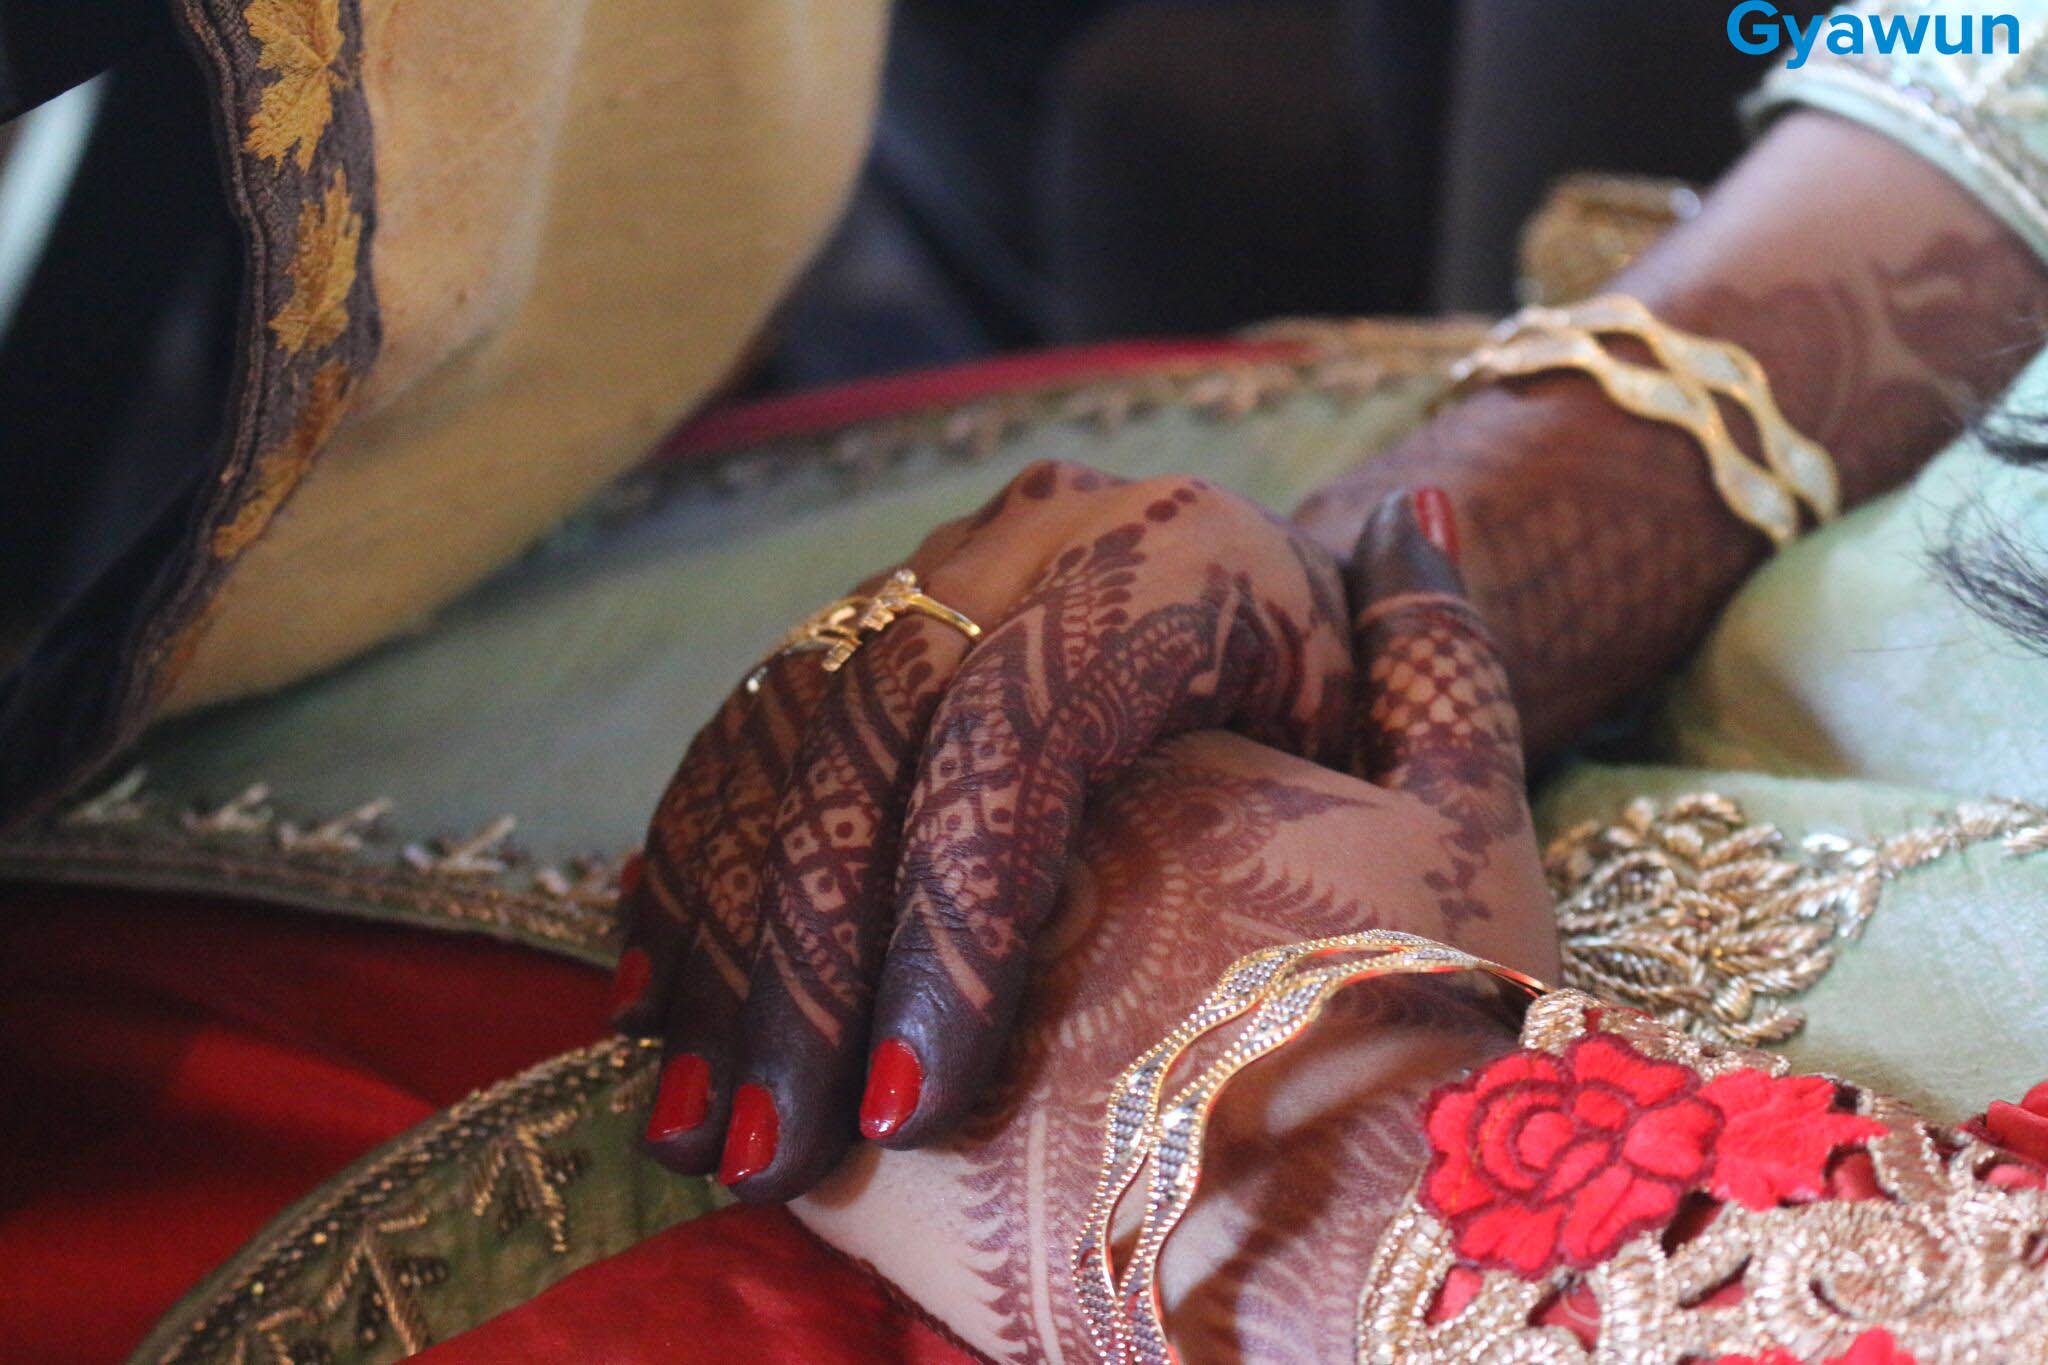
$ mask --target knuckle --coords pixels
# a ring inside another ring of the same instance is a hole
[[[1107,476],[1079,462],[1053,458],[1041,458],[1028,463],[1006,486],[1006,492],[1029,501],[1042,501],[1062,490],[1106,480]]]

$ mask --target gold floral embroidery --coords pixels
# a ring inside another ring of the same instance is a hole
[[[1782,1041],[1803,1027],[1804,1015],[1783,1001],[1810,988],[1832,967],[1838,943],[1855,937],[1876,908],[1884,886],[1901,875],[1982,843],[2003,841],[2010,856],[2024,856],[2048,846],[2048,810],[2012,801],[1963,805],[1937,822],[1866,844],[1830,836],[1811,836],[1800,845],[1804,860],[1786,854],[1784,835],[1773,825],[1751,823],[1737,803],[1715,794],[1683,796],[1663,808],[1645,798],[1630,804],[1616,825],[1583,824],[1558,838],[1546,853],[1546,870],[1558,907],[1565,984],[1642,1010],[1702,1037],[1752,1046]]]
[[[295,149],[300,171],[309,169],[316,149],[333,115],[333,93],[341,80],[334,69],[344,43],[338,0],[252,0],[243,13],[250,33],[259,45],[258,67],[278,74],[260,93],[258,109],[251,115],[244,146],[251,153],[278,164]]]
[[[284,441],[259,457],[255,470],[255,489],[239,508],[232,519],[214,530],[211,542],[212,553],[219,559],[232,559],[261,535],[332,433],[346,407],[350,388],[349,369],[339,360],[329,360],[316,371],[292,429]]]
[[[345,1332],[353,1348],[347,1358],[415,1353],[448,1329],[434,1321],[424,1292],[449,1278],[449,1260],[468,1240],[445,1221],[501,1207],[500,1230],[514,1232],[532,1211],[541,1211],[551,1257],[570,1252],[563,1155],[542,1146],[609,1107],[601,1098],[658,1064],[658,1044],[615,1038],[556,1058],[455,1105],[351,1172],[241,1254],[220,1282],[160,1327],[150,1358],[164,1365],[219,1361],[235,1365],[335,1358],[336,1332]],[[451,1167],[467,1168],[450,1201],[442,1177]],[[507,1200],[496,1194],[501,1184],[539,1181]]]
[[[279,344],[290,354],[324,346],[340,337],[349,324],[348,297],[355,283],[363,219],[351,206],[346,171],[337,171],[323,197],[303,204],[296,228],[296,246],[291,264],[292,294],[269,324]]]
[[[1598,1361],[1673,1362],[1781,1349],[1804,1361],[1835,1356],[1877,1331],[1922,1365],[1951,1361],[2041,1359],[2048,1350],[2048,1285],[2037,1252],[2048,1232],[2048,1192],[2000,1188],[1981,1178],[2000,1159],[1997,1151],[1959,1131],[1930,1125],[1901,1103],[1864,1092],[1855,1107],[1887,1130],[1867,1143],[1876,1197],[1797,1203],[1755,1211],[1731,1200],[1700,1233],[1667,1246],[1657,1231],[1639,1235],[1582,1277],[1565,1267],[1534,1281],[1498,1269],[1478,1273],[1476,1294],[1454,1315],[1436,1323],[1428,1319],[1448,1276],[1460,1265],[1449,1229],[1413,1199],[1384,1232],[1359,1300],[1359,1361],[1438,1365],[1484,1360],[1580,1365]],[[1555,992],[1530,1009],[1522,1045],[1557,1053],[1588,1032],[1622,1025],[1638,1051],[1712,1075],[1763,1062],[1759,1054],[1715,1047],[1611,1010],[1577,991]],[[1535,1325],[1545,1306],[1577,1281],[1598,1303],[1599,1345],[1589,1352],[1566,1328]],[[1742,1292],[1730,1303],[1715,1292],[1739,1284]]]

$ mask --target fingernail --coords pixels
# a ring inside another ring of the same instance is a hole
[[[916,1053],[900,1039],[891,1038],[879,1045],[872,1054],[866,1087],[860,1109],[860,1126],[867,1139],[883,1139],[896,1132],[915,1110],[919,1101],[924,1072]]]
[[[638,849],[627,856],[620,868],[618,879],[618,887],[621,898],[629,897],[635,893],[642,882],[644,871],[644,853]]]
[[[659,1143],[694,1130],[704,1122],[709,1109],[710,1075],[708,1064],[697,1054],[679,1052],[665,1064],[645,1136],[649,1143]]]
[[[636,947],[627,949],[620,957],[613,979],[607,1017],[615,1019],[629,1008],[639,1003],[647,990],[651,977],[651,958],[645,950]]]
[[[1460,560],[1455,511],[1448,495],[1439,487],[1430,486],[1415,490],[1412,496],[1412,505],[1417,522],[1424,536],[1455,565]]]
[[[729,1187],[759,1173],[773,1163],[779,1135],[779,1119],[772,1099],[766,1089],[756,1083],[740,1086],[734,1096],[732,1117],[725,1142],[718,1179]]]

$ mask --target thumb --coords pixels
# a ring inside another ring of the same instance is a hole
[[[1371,515],[1346,572],[1353,609],[1353,646],[1360,679],[1354,727],[1353,772],[1369,781],[1422,796],[1434,805],[1456,804],[1490,825],[1524,813],[1522,740],[1506,670],[1478,614],[1468,601],[1454,558],[1457,541],[1454,507],[1441,489],[1426,488],[1389,495]]]

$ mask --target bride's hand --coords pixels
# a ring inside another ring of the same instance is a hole
[[[784,1199],[816,1183],[860,1134],[896,1147],[924,1143],[952,1128],[984,1086],[1011,1023],[1027,970],[1027,950],[1062,891],[1080,815],[1088,796],[1170,735],[1222,727],[1305,757],[1341,763],[1352,674],[1338,565],[1256,506],[1190,477],[1126,483],[1087,468],[1042,463],[1024,472],[977,517],[939,528],[907,562],[928,594],[986,628],[978,644],[933,618],[904,616],[828,676],[816,655],[787,655],[769,664],[757,693],[741,688],[693,743],[651,822],[641,874],[628,891],[621,1027],[664,1037],[667,1061],[649,1135],[653,1151],[679,1172],[715,1170],[745,1198]]]
[[[1364,540],[1359,692],[1360,780],[1222,733],[1183,736],[1145,757],[1091,805],[1061,910],[1032,948],[1032,980],[995,1093],[952,1140],[910,1152],[865,1150],[794,1209],[818,1233],[876,1269],[992,1358],[1087,1357],[1067,1259],[1089,1205],[1103,1149],[1107,1092],[1116,1075],[1188,1014],[1233,960],[1256,948],[1372,926],[1422,933],[1549,980],[1557,979],[1554,919],[1521,789],[1515,726],[1489,646],[1452,594],[1456,584],[1398,502],[1377,513]],[[1437,983],[1384,981],[1346,991],[1307,1037],[1247,1070],[1213,1114],[1202,1191],[1160,1266],[1170,1328],[1186,1360],[1330,1361],[1353,1355],[1357,1292],[1381,1230],[1413,1182],[1426,1152],[1417,1111],[1430,1088],[1513,1043],[1513,1032],[1460,977]]]

